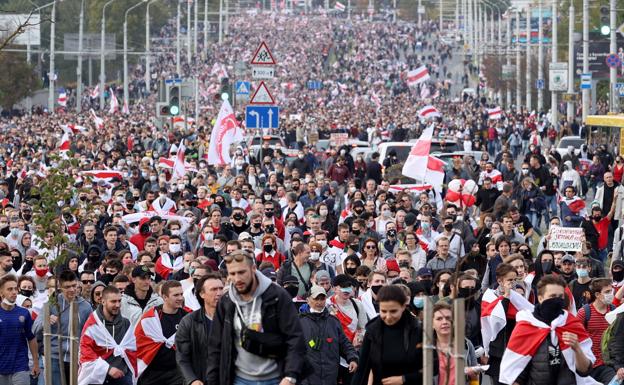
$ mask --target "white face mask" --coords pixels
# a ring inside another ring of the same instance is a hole
[[[6,305],[11,306],[15,306],[16,303],[14,302],[9,301],[7,298],[5,298],[1,301]]]
[[[328,210],[319,210],[319,215],[324,216],[322,217],[326,217],[328,214]]]
[[[180,230],[171,230],[171,234],[174,235],[180,235]]]
[[[320,253],[318,252],[311,252],[310,255],[310,261],[318,261],[320,258]]]
[[[604,295],[604,299],[603,301],[605,305],[610,305],[612,304],[614,299],[614,295],[613,293],[609,293]]]
[[[169,249],[171,253],[175,254],[179,253],[181,249],[181,245],[179,244],[169,244]]]
[[[215,245],[214,248],[214,249],[216,252],[220,252],[222,250],[223,246],[219,245]]]
[[[205,233],[204,235],[204,239],[205,241],[209,241],[213,240],[214,236],[214,234],[212,233]]]
[[[323,240],[318,241],[316,242],[319,243],[324,250],[327,246],[327,241]]]

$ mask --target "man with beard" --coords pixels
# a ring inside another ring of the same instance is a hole
[[[118,289],[112,286],[108,286],[102,292],[102,303],[87,319],[80,341],[80,358],[79,383],[100,383],[122,385],[132,385],[134,366],[136,362],[136,342],[134,336],[134,332],[129,320],[121,316],[120,312],[121,302],[121,294]],[[112,341],[121,348],[117,356],[117,350],[110,349]]]
[[[212,325],[208,347],[208,367],[204,384],[221,384],[244,383],[293,385],[302,380],[303,358],[305,354],[305,347],[296,310],[292,305],[292,299],[288,293],[256,270],[255,260],[252,255],[240,251],[224,256],[230,284],[227,294],[220,299]]]

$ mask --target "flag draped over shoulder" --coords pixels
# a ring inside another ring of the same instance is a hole
[[[168,338],[164,338],[159,312],[155,306],[143,314],[136,327],[135,331],[137,350],[137,379],[152,361],[163,344],[168,348],[173,348],[175,343],[175,333]]]
[[[510,303],[506,312],[502,302],[505,297],[496,293],[494,289],[487,289],[482,298],[481,307],[481,328],[484,350],[488,353],[490,343],[495,340],[498,334],[504,329],[507,324],[507,319],[515,319],[517,313],[521,310],[533,311],[534,306],[525,298],[513,290],[510,293]]]

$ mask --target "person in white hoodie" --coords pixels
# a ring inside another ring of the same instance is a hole
[[[572,162],[568,160],[564,162],[564,170],[562,173],[560,180],[560,184],[559,188],[562,195],[564,191],[567,186],[573,186],[577,192],[582,191],[582,185],[580,176],[578,172],[573,167]]]

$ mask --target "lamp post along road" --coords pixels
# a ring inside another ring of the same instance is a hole
[[[520,63],[521,65],[521,49],[519,40],[520,34],[520,10],[516,10],[516,23],[515,27],[516,31],[515,51],[516,55],[515,61],[516,69],[516,104],[517,110],[522,105],[521,80]]]
[[[616,9],[616,0],[610,0],[610,54],[617,54],[616,29],[617,28],[616,24],[617,20]],[[609,110],[611,112],[616,112],[617,108],[618,100],[617,91],[616,93],[615,87],[617,80],[617,67],[610,67],[609,80],[610,87]]]
[[[543,82],[544,78],[544,63],[543,40],[543,0],[539,0],[538,5],[538,72],[537,79]],[[544,98],[544,91],[542,86],[537,89],[537,109],[538,113],[543,110]]]
[[[106,7],[110,5],[114,0],[110,0],[105,3],[102,9],[101,30],[101,36],[100,59],[100,88],[99,92],[100,100],[100,110],[104,110],[105,99],[104,95],[105,87],[105,30],[106,26],[105,21],[105,13]]]
[[[532,110],[532,87],[531,80],[532,82],[531,70],[532,72],[531,66],[532,62],[531,57],[531,13],[530,15],[531,10],[527,8],[526,25],[526,107],[529,112]]]
[[[552,24],[552,45],[551,62],[556,63],[558,59],[558,11],[557,4],[556,0],[551,0]],[[552,123],[557,129],[559,117],[558,104],[558,97],[557,92],[551,90],[551,115]],[[572,47],[572,40],[569,46]]]
[[[570,94],[574,93],[574,49],[568,49],[568,87],[567,92]],[[574,29],[575,9],[572,1],[569,7],[569,17],[568,42],[574,42]],[[567,109],[566,113],[568,122],[572,122],[574,119],[574,101],[567,101]]]
[[[128,63],[128,53],[127,30],[127,20],[129,12],[141,5],[147,2],[147,0],[142,0],[129,8],[125,11],[123,27],[123,51],[124,59],[123,57],[124,64],[123,73],[124,71],[123,94],[124,99],[122,103],[127,103],[129,106],[129,86]]]
[[[589,73],[589,60],[588,62],[589,54],[589,0],[583,0],[583,33],[582,31],[583,39],[583,73]],[[585,122],[588,114],[589,105],[590,89],[582,89],[582,122]]]
[[[54,98],[55,94],[55,37],[56,15],[56,0],[52,2],[51,20],[50,41],[50,49],[49,72],[48,76],[49,80],[48,105],[48,109],[49,113],[53,113],[54,111],[55,102]]]
[[[176,72],[177,76],[180,76],[181,70],[180,56],[181,48],[181,36],[180,38],[181,32],[181,4],[178,0],[177,7],[176,30]]]
[[[82,91],[82,65],[83,59],[82,55],[83,47],[83,37],[84,15],[84,0],[81,0],[81,4],[79,20],[79,30],[78,43],[77,70],[76,108],[76,112],[79,113],[81,112]]]

